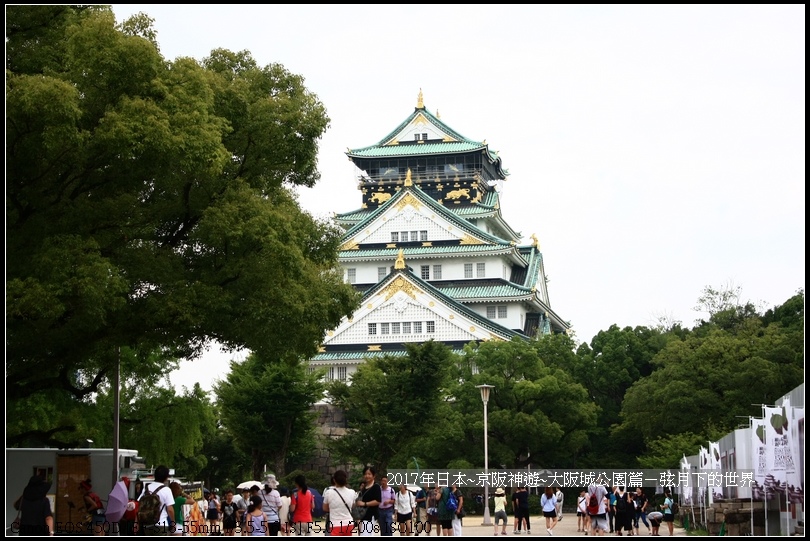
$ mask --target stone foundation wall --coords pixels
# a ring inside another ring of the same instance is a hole
[[[706,511],[706,529],[710,535],[719,535],[723,524],[725,521],[725,535],[732,536],[748,535],[765,536],[765,509],[764,502],[752,502],[748,499],[733,499],[714,503]],[[703,524],[703,517],[699,516],[699,508],[692,509],[683,505],[679,514],[682,523],[687,517],[690,525]],[[693,510],[695,514],[694,519],[692,515]]]
[[[328,477],[338,469],[343,469],[350,474],[359,467],[350,464],[333,462],[327,443],[331,441],[338,439],[346,433],[346,423],[344,411],[330,404],[319,404],[314,407],[318,414],[316,422],[317,438],[315,455],[310,462],[300,467],[304,470],[318,471]]]

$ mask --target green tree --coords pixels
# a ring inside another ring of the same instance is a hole
[[[312,406],[324,397],[325,385],[321,380],[323,373],[309,372],[307,364],[296,358],[280,360],[266,359],[260,354],[251,354],[244,362],[231,362],[231,370],[224,380],[215,385],[222,425],[233,438],[233,443],[251,456],[251,473],[256,480],[264,473],[265,464],[269,462],[277,476],[285,476],[289,462],[303,461],[314,448],[316,414]]]
[[[468,459],[474,464],[483,464],[483,417],[481,396],[477,385],[485,384],[494,385],[488,404],[489,447],[490,463],[507,468],[525,468],[529,463],[560,467],[575,466],[573,459],[588,442],[587,434],[595,426],[597,409],[588,396],[587,391],[566,372],[540,357],[538,350],[544,351],[544,357],[550,357],[552,349],[546,344],[540,345],[516,338],[508,342],[492,341],[466,347],[459,382],[455,389],[453,406],[462,416],[465,435],[455,448],[466,450]]]
[[[717,311],[721,323],[706,322],[683,339],[670,341],[653,361],[657,368],[651,375],[638,381],[628,390],[622,411],[622,417],[627,428],[637,431],[646,439],[685,432],[704,435],[710,427],[726,431],[736,428],[739,418],[760,414],[758,403],[771,403],[801,383],[804,377],[803,330],[796,322],[803,319],[803,293],[771,312],[770,322],[745,310],[746,315],[729,327],[728,310]],[[773,314],[782,315],[774,319]]]
[[[379,358],[370,358],[353,374],[350,385],[336,381],[330,388],[329,394],[333,404],[345,410],[348,424],[347,434],[335,442],[333,448],[340,457],[362,464],[374,464],[380,472],[385,471],[390,463],[404,467],[411,458],[415,446],[436,422],[440,405],[448,399],[446,388],[455,357],[446,345],[431,340],[420,344],[406,344],[406,355],[398,356],[387,355]]]
[[[168,62],[160,55],[148,17],[141,15],[117,27],[110,7],[7,6],[7,396],[10,401],[60,389],[79,400],[99,390],[116,364],[118,348],[161,353],[168,359],[197,358],[213,340],[228,348],[260,352],[268,358],[314,354],[325,329],[332,328],[357,305],[357,293],[343,282],[336,255],[341,233],[338,227],[304,213],[289,188],[317,183],[317,144],[329,123],[323,105],[305,88],[303,78],[275,64],[259,68],[248,52],[215,51],[201,63],[187,57]]]

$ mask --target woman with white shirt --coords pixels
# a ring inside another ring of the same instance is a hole
[[[357,497],[356,492],[346,486],[347,482],[347,473],[342,470],[337,470],[333,477],[335,486],[325,492],[323,496],[323,510],[329,513],[329,519],[331,526],[330,536],[351,536],[354,528],[354,520],[351,513],[351,506]]]
[[[413,515],[416,503],[414,495],[408,490],[406,485],[402,484],[396,495],[394,509],[396,513],[396,521],[399,525],[399,529],[400,535],[412,536],[412,523]]]

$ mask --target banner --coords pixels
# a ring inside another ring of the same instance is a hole
[[[687,506],[693,506],[693,499],[694,485],[690,484],[687,486],[682,487],[681,496],[681,504]],[[681,478],[690,479],[691,467],[685,454],[681,460],[680,465]]]
[[[787,408],[789,432],[794,467],[792,471],[787,471],[788,498],[791,503],[804,505],[804,473],[803,469],[804,463],[804,427],[804,407]]]
[[[721,459],[719,442],[709,442],[710,469],[717,472],[722,473]],[[724,499],[724,493],[722,483],[712,483],[710,489],[712,497],[711,497],[710,502],[721,501]]]
[[[768,499],[785,498],[787,491],[788,471],[792,477],[795,471],[789,425],[787,412],[790,408],[789,401],[786,397],[781,407],[764,407],[766,435],[766,469],[765,486]]]
[[[765,444],[766,440],[765,419],[754,418],[750,418],[751,430],[751,448],[752,452],[751,465],[754,471],[754,478],[752,482],[752,498],[756,501],[764,501],[764,486],[767,467],[766,447]]]
[[[702,473],[708,472],[711,468],[709,451],[705,447],[701,446],[699,450],[699,468]],[[702,507],[706,504],[706,497],[708,490],[708,482],[705,480],[707,476],[703,476],[704,481],[696,487],[697,493],[697,504]]]

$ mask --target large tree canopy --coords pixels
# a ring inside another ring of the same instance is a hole
[[[316,161],[318,140],[330,123],[323,105],[305,88],[303,78],[275,64],[259,68],[248,52],[215,51],[202,63],[186,57],[167,62],[158,51],[149,18],[141,14],[117,27],[111,11],[105,7],[7,6],[7,377],[9,398],[19,398],[58,387],[80,397],[99,388],[113,363],[119,345],[143,352],[163,351],[170,358],[197,357],[212,340],[230,348],[245,348],[272,357],[313,354],[326,328],[332,328],[355,307],[356,295],[337,269],[338,229],[303,212],[289,188],[296,185],[312,186],[319,178]],[[80,368],[91,375],[79,389],[74,373]]]
[[[325,384],[321,381],[322,373],[309,371],[305,362],[295,358],[278,361],[263,358],[257,354],[252,354],[242,363],[232,362],[230,373],[214,387],[219,399],[222,426],[232,437],[233,444],[252,457],[252,476],[257,480],[263,473],[264,467],[268,460],[277,476],[285,476],[288,462],[315,449],[314,432],[316,413],[311,407],[324,396]]]

